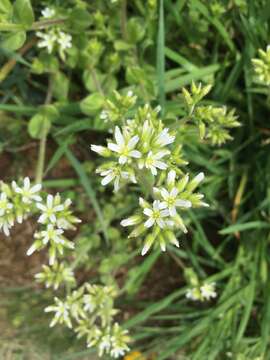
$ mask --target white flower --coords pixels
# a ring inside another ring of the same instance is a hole
[[[42,16],[45,18],[50,18],[54,16],[55,14],[55,10],[52,8],[47,7],[41,11]]]
[[[2,229],[5,235],[8,236],[10,235],[10,230],[14,224],[14,221],[12,219],[8,219],[0,218],[0,229]]]
[[[41,189],[42,188],[41,184],[37,184],[32,187],[31,186],[30,179],[27,177],[25,177],[23,183],[23,187],[19,187],[15,181],[12,182],[12,186],[15,192],[21,195],[22,197],[22,201],[26,204],[30,204],[33,200],[38,202],[42,201],[42,199],[39,195],[35,194],[38,193]]]
[[[6,214],[6,212],[7,212],[13,208],[13,204],[8,201],[8,198],[6,193],[4,192],[2,192],[0,196],[0,216],[2,216]]]
[[[186,293],[186,298],[194,301],[200,300],[201,298],[200,290],[197,288],[191,288],[193,289],[188,289]]]
[[[59,34],[57,38],[57,41],[60,47],[60,51],[65,51],[67,49],[72,47],[72,37],[71,35],[66,33],[62,31],[59,31]]]
[[[166,128],[161,131],[161,132],[156,138],[154,141],[154,145],[158,146],[163,147],[170,144],[174,142],[175,138],[175,136],[168,133],[169,129],[167,128]]]
[[[144,163],[144,165],[146,168],[151,170],[152,175],[156,176],[157,174],[157,168],[161,170],[166,170],[168,166],[165,162],[160,161],[162,158],[170,153],[168,150],[162,150],[164,151],[160,151],[155,154],[154,155],[152,151],[149,151],[149,152],[146,159]],[[141,168],[144,166],[140,164],[139,168],[140,167]]]
[[[103,352],[107,353],[110,349],[111,345],[111,342],[110,335],[108,334],[102,337],[98,346],[99,348],[99,356],[101,356],[105,353]]]
[[[133,182],[136,183],[136,179],[127,172],[122,171],[118,168],[114,168],[116,169],[112,169],[101,171],[97,171],[101,174],[100,175],[104,177],[101,182],[102,185],[105,186],[111,182],[112,181],[114,181],[114,191],[116,192],[119,190],[120,186],[120,181],[121,179],[125,180],[129,179]]]
[[[218,295],[217,294],[215,290],[215,283],[209,283],[211,284],[204,283],[200,288],[201,294],[204,299],[209,300],[212,298],[214,298]]]
[[[55,298],[55,305],[49,306],[44,309],[45,312],[55,312],[54,318],[53,319],[50,324],[50,327],[52,327],[57,323],[59,322],[60,324],[64,322],[69,328],[72,328],[71,319],[70,321],[69,312],[69,305],[56,297]]]
[[[45,33],[38,31],[40,32],[36,32],[36,35],[43,40],[38,41],[37,46],[41,48],[47,48],[48,53],[51,54],[53,50],[55,44],[57,40],[56,34],[52,32]]]
[[[163,187],[160,191],[161,195],[164,200],[161,204],[167,208],[168,208],[170,215],[170,216],[174,216],[177,214],[176,209],[176,207],[189,208],[190,208],[192,204],[191,203],[190,201],[184,200],[177,198],[178,192],[179,192],[177,188],[175,187],[174,186],[170,192],[164,188]]]
[[[115,136],[116,144],[114,143],[109,143],[108,146],[109,149],[119,154],[120,155],[119,159],[119,163],[121,164],[125,164],[130,157],[136,158],[140,158],[141,154],[138,150],[134,150],[135,147],[139,140],[139,138],[137,135],[128,140],[124,138],[118,126],[116,126],[114,136]]]
[[[36,205],[38,209],[42,210],[42,214],[37,221],[43,224],[49,221],[53,223],[55,223],[57,219],[56,218],[56,213],[64,210],[64,206],[62,204],[60,205],[55,205],[54,202],[54,197],[50,194],[47,196],[47,200],[46,205],[41,203],[37,203]]]
[[[62,235],[64,231],[62,229],[58,229],[56,228],[51,224],[49,224],[46,230],[41,231],[40,236],[41,234],[43,244],[45,245],[50,241],[52,241],[56,243],[64,243],[64,240],[61,235]]]
[[[149,228],[156,224],[161,228],[164,228],[166,224],[163,218],[168,216],[170,214],[169,213],[168,209],[164,210],[166,206],[162,205],[159,200],[155,200],[153,203],[153,209],[145,208],[143,211],[144,214],[150,218],[144,223],[145,228],[146,227]]]

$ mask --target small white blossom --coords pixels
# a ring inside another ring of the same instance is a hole
[[[105,334],[101,339],[98,346],[99,350],[98,353],[100,357],[103,356],[104,353],[108,353],[111,347],[111,339],[109,334]]]
[[[50,193],[47,197],[46,205],[41,203],[38,203],[36,204],[37,208],[41,210],[42,211],[42,215],[39,217],[38,222],[43,224],[47,222],[48,221],[54,223],[56,222],[56,214],[59,212],[64,210],[64,206],[62,204],[58,205],[55,205],[54,202],[54,198]]]
[[[215,290],[215,283],[209,283],[211,284],[204,283],[200,288],[201,294],[204,299],[209,300],[212,298],[216,298],[217,294],[217,292]]]
[[[122,171],[118,168],[114,168],[116,169],[112,169],[101,171],[97,171],[101,174],[100,175],[104,177],[101,182],[102,185],[105,186],[111,182],[114,181],[114,191],[116,192],[118,191],[120,187],[120,183],[121,179],[124,180],[130,179],[132,182],[136,183],[136,181],[135,177],[130,175],[128,172]]]
[[[152,153],[154,152],[150,151],[149,152],[145,161],[144,164],[145,167],[151,171],[152,175],[156,176],[157,174],[157,169],[164,170],[166,170],[168,166],[165,162],[160,161],[162,158],[170,153],[168,150],[162,150],[164,151],[160,151],[154,154]],[[140,168],[142,168],[144,166],[142,165],[140,163]]]
[[[41,231],[40,236],[41,234],[43,244],[45,245],[50,241],[54,242],[55,243],[64,243],[64,241],[61,235],[65,232],[61,229],[59,229],[55,228],[53,224],[49,224],[46,230]]]
[[[177,188],[175,187],[174,186],[170,192],[164,188],[161,189],[160,192],[163,199],[162,203],[161,204],[167,208],[168,208],[170,215],[170,216],[174,216],[177,214],[176,209],[176,207],[189,208],[192,206],[191,202],[187,200],[184,200],[177,198],[178,192],[179,192]]]
[[[8,236],[10,235],[10,230],[14,225],[14,221],[11,219],[0,218],[0,230],[2,229],[5,235]]]
[[[57,38],[57,41],[60,47],[60,51],[65,51],[67,49],[72,47],[72,37],[71,35],[66,33],[62,31],[59,31],[59,34]]]
[[[19,187],[15,181],[12,182],[12,186],[15,192],[21,195],[22,196],[22,200],[25,204],[29,204],[33,201],[37,201],[38,202],[42,201],[42,198],[38,195],[37,194],[41,189],[42,188],[41,184],[37,184],[32,187],[31,186],[30,179],[27,177],[25,177],[23,183],[23,187]]]
[[[2,216],[6,214],[6,212],[7,212],[13,208],[13,204],[8,201],[8,198],[6,193],[4,192],[2,192],[0,196],[0,216]]]
[[[53,18],[51,17],[55,16],[55,10],[52,8],[47,7],[41,11],[42,16],[45,18]]]
[[[125,164],[130,157],[135,158],[140,158],[141,154],[138,150],[134,150],[134,149],[137,144],[139,140],[139,138],[137,135],[132,137],[131,139],[125,139],[118,126],[116,126],[114,136],[115,136],[116,144],[114,143],[110,143],[108,144],[108,148],[114,152],[118,153],[120,155],[119,159],[119,163],[121,164]]]
[[[54,298],[56,305],[49,306],[44,309],[45,312],[55,312],[54,318],[53,319],[50,324],[50,327],[52,327],[59,323],[61,324],[64,323],[70,328],[72,328],[72,324],[69,315],[69,305],[56,297]]]
[[[197,288],[191,288],[193,289],[188,289],[186,293],[186,298],[194,301],[200,300],[201,298],[200,290]]]
[[[169,130],[170,129],[166,128],[161,131],[161,132],[154,141],[154,145],[158,146],[163,147],[170,144],[174,142],[175,138],[175,136],[169,134]]]
[[[47,32],[49,33],[42,32],[38,31],[40,32],[36,32],[37,37],[38,37],[42,40],[38,41],[37,46],[40,48],[46,48],[49,54],[51,54],[57,40],[56,34],[53,32]]]
[[[152,227],[155,223],[156,224],[161,228],[164,228],[166,224],[166,223],[163,218],[168,216],[170,214],[169,213],[168,209],[164,210],[166,206],[162,205],[159,200],[155,200],[153,203],[153,209],[145,208],[143,211],[144,214],[150,218],[144,223],[144,225],[147,229],[148,228]]]

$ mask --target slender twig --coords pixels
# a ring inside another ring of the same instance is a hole
[[[20,31],[33,31],[46,28],[51,26],[61,24],[65,22],[67,18],[63,18],[61,19],[43,20],[35,22],[34,22],[30,28],[24,28],[26,27],[21,24],[5,23],[0,23],[0,31],[4,31],[8,32],[13,31],[15,32]]]

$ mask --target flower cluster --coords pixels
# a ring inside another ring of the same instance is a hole
[[[191,288],[186,292],[186,298],[195,301],[208,301],[212,299],[217,297],[217,293],[215,288],[216,286],[217,285],[213,282],[214,283],[205,283],[200,286]]]
[[[136,226],[129,236],[131,238],[144,234],[145,238],[144,245],[141,254],[145,255],[153,244],[155,242],[159,244],[162,251],[166,251],[166,245],[171,243],[179,248],[179,242],[176,237],[175,233],[178,228],[186,234],[187,230],[182,217],[179,211],[183,213],[186,210],[192,207],[209,206],[202,200],[204,195],[193,192],[204,178],[204,174],[200,173],[190,181],[188,173],[178,179],[175,170],[169,170],[165,184],[161,187],[154,187],[153,194],[154,200],[152,204],[142,198],[139,199],[139,204],[141,209],[136,212],[136,214],[126,219],[122,220],[121,225],[125,227],[128,226]]]
[[[216,286],[215,282],[211,282],[205,281],[206,282],[201,282],[198,277],[194,270],[190,268],[186,268],[185,271],[185,276],[187,280],[187,281],[191,286],[192,287],[188,289],[186,293],[186,298],[190,300],[197,301],[208,301],[217,297]]]
[[[145,195],[152,198],[151,202],[140,197],[139,202],[139,208],[134,215],[122,221],[121,226],[136,226],[134,230],[130,233],[129,237],[145,236],[144,245],[142,251],[142,255],[146,254],[154,242],[159,244],[164,252],[168,243],[180,246],[174,232],[178,229],[187,232],[183,219],[179,213],[193,207],[208,206],[203,200],[203,194],[193,193],[204,177],[202,172],[190,180],[189,174],[185,174],[180,167],[187,164],[181,157],[181,146],[175,144],[176,134],[164,125],[159,116],[160,106],[154,109],[148,104],[137,109],[132,119],[128,116],[132,107],[137,99],[130,92],[122,97],[124,106],[118,108],[126,108],[126,113],[122,111],[118,113],[112,103],[107,104],[106,113],[106,118],[114,123],[122,120],[123,124],[120,128],[117,124],[114,129],[114,141],[108,140],[107,146],[92,145],[91,149],[109,160],[97,168],[97,173],[104,177],[100,183],[104,186],[110,183],[114,184],[114,191],[118,191],[122,186],[128,183],[139,183]],[[117,104],[121,104],[121,95],[116,93]]]
[[[75,230],[75,225],[81,221],[73,215],[70,208],[72,200],[66,199],[63,203],[59,194],[54,195],[48,194],[44,201],[40,193],[42,185],[38,184],[32,186],[28,177],[18,184],[14,180],[10,186],[2,181],[0,196],[0,227],[7,236],[10,234],[10,229],[16,221],[20,223],[30,215],[38,215],[37,222],[40,227],[34,234],[35,241],[29,249],[26,255],[30,255],[35,251],[40,250],[48,246],[49,260],[49,265],[43,265],[41,272],[35,275],[36,280],[56,290],[62,285],[66,285],[68,289],[76,287],[76,280],[72,268],[62,261],[65,249],[73,249],[75,245],[64,236],[64,230]],[[118,293],[113,287],[85,284],[78,289],[68,293],[64,301],[55,296],[55,304],[45,308],[45,312],[54,312],[54,317],[50,325],[64,324],[69,328],[73,328],[79,337],[86,336],[88,347],[97,347],[99,355],[108,354],[115,358],[122,356],[129,350],[127,330],[122,329],[118,323],[114,322],[113,318],[118,311],[114,307],[114,299]]]
[[[45,283],[46,288],[53,287],[55,291],[56,290],[58,289],[60,285],[68,284],[72,286],[73,285],[74,285],[76,281],[75,282],[74,274],[71,268],[65,265],[63,262],[59,263],[56,261],[51,267],[46,265],[42,265],[42,272],[39,273],[35,275],[35,279],[41,283]]]
[[[198,105],[199,103],[212,88],[208,85],[204,87],[200,84],[197,87],[193,82],[190,91],[183,89],[183,94],[188,112],[188,119],[192,121],[195,124],[199,131],[200,138],[203,139],[210,140],[212,145],[220,145],[233,138],[229,133],[229,129],[240,126],[240,124],[237,120],[234,109],[228,110],[226,106]]]
[[[14,180],[11,185],[11,186],[3,182],[2,181],[0,185],[1,189],[0,198],[0,230],[2,230],[6,236],[10,236],[10,229],[14,226],[15,222],[21,223],[25,218],[35,210],[39,203],[42,199],[39,194],[41,189],[41,185],[39,184],[32,186],[28,177],[26,177],[20,186]]]
[[[103,356],[104,354],[108,354],[115,358],[122,356],[129,350],[127,343],[130,341],[127,330],[122,329],[119,324],[113,321],[114,315],[118,312],[114,307],[114,299],[117,293],[113,287],[109,286],[103,286],[86,284],[74,291],[63,301],[55,297],[55,304],[46,308],[45,311],[55,313],[50,325],[51,327],[58,323],[63,324],[70,328],[73,328],[79,338],[86,336],[87,347],[97,347],[99,356]]]
[[[258,53],[259,57],[257,58],[252,59],[252,61],[258,82],[268,86],[270,85],[270,46],[268,45],[265,51],[261,49],[258,50]]]
[[[50,55],[54,50],[59,52],[60,57],[65,61],[65,53],[68,49],[72,47],[72,36],[64,31],[58,26],[56,26],[45,31],[37,31],[36,36],[40,39],[36,45],[40,48],[45,48]],[[56,13],[54,9],[48,7],[41,11],[43,18],[50,19],[54,17]]]
[[[64,249],[73,249],[75,245],[64,236],[64,231],[70,229],[74,229],[74,224],[78,223],[81,221],[73,215],[70,209],[71,201],[69,198],[63,203],[61,202],[61,198],[59,194],[54,196],[49,193],[45,202],[40,202],[35,206],[40,210],[41,214],[38,219],[38,222],[42,228],[40,231],[36,231],[34,235],[35,240],[31,247],[27,250],[27,255],[31,255],[34,251],[40,250],[49,245],[49,264],[53,265],[58,257],[64,256]]]

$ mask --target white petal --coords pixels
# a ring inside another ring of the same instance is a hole
[[[45,223],[46,219],[47,219],[47,215],[45,213],[43,214],[38,218],[38,222],[41,223]]]
[[[124,138],[118,126],[116,126],[115,129],[115,139],[118,145],[120,145],[122,147],[125,143]]]
[[[128,149],[133,149],[135,147],[139,140],[139,136],[135,135],[137,136],[132,137],[129,141],[127,145]]]
[[[167,181],[169,185],[173,185],[175,183],[176,173],[174,170],[170,170],[168,174]]]
[[[161,219],[157,219],[157,224],[158,224],[160,228],[164,228],[165,226],[165,222]]]
[[[171,153],[170,152],[169,150],[164,150],[162,151],[161,151],[153,155],[153,159],[158,160]]]
[[[136,158],[140,158],[141,157],[141,153],[140,152],[136,150],[131,150],[133,151],[130,151],[129,155],[132,157]]]
[[[104,187],[105,186],[113,180],[115,176],[113,172],[109,172],[111,173],[109,174],[104,178],[102,179],[101,183]]]
[[[164,188],[163,187],[160,191],[162,196],[165,200],[170,196],[169,192]]]
[[[153,203],[153,208],[156,212],[157,211],[160,209],[160,201],[159,200],[155,200]]]
[[[170,216],[174,217],[175,215],[176,217],[177,211],[176,213],[176,208],[174,206],[170,206],[172,207],[169,207],[169,212]]]
[[[121,151],[121,147],[119,145],[112,143],[108,143],[108,148],[113,151],[119,153]]]
[[[149,250],[151,246],[151,244],[145,244],[141,252],[141,255],[144,256]]]
[[[41,184],[37,184],[35,185],[30,189],[30,193],[32,193],[32,194],[37,192],[41,190],[42,186]]]
[[[55,205],[54,210],[55,212],[59,211],[63,211],[64,210],[64,206],[61,204],[56,206]]]
[[[150,169],[153,176],[156,176],[157,175],[157,171],[155,167],[154,166],[150,166]]]
[[[153,211],[151,209],[147,208],[146,207],[143,211],[144,214],[150,217],[151,215],[152,217]]]
[[[123,155],[122,154],[119,158],[119,163],[122,165],[126,163],[127,161],[127,157]]]
[[[149,218],[144,224],[145,227],[148,228],[152,227],[154,223],[155,222],[153,218]]]
[[[166,170],[168,166],[163,162],[156,160],[154,162],[154,166],[162,170]]]
[[[52,208],[53,204],[54,197],[53,199],[53,197],[50,193],[47,197],[47,206],[48,208]]]
[[[42,211],[46,211],[47,209],[47,208],[44,204],[40,203],[38,203],[37,202],[36,207]]]
[[[161,217],[166,217],[170,215],[168,214],[170,214],[168,209],[164,210],[163,209],[160,213]]]
[[[178,194],[178,192],[179,192],[177,188],[174,187],[171,191],[170,194],[171,197],[175,198]]]
[[[29,177],[25,177],[27,178],[24,178],[24,188],[25,190],[29,190],[30,188],[30,181]]]

